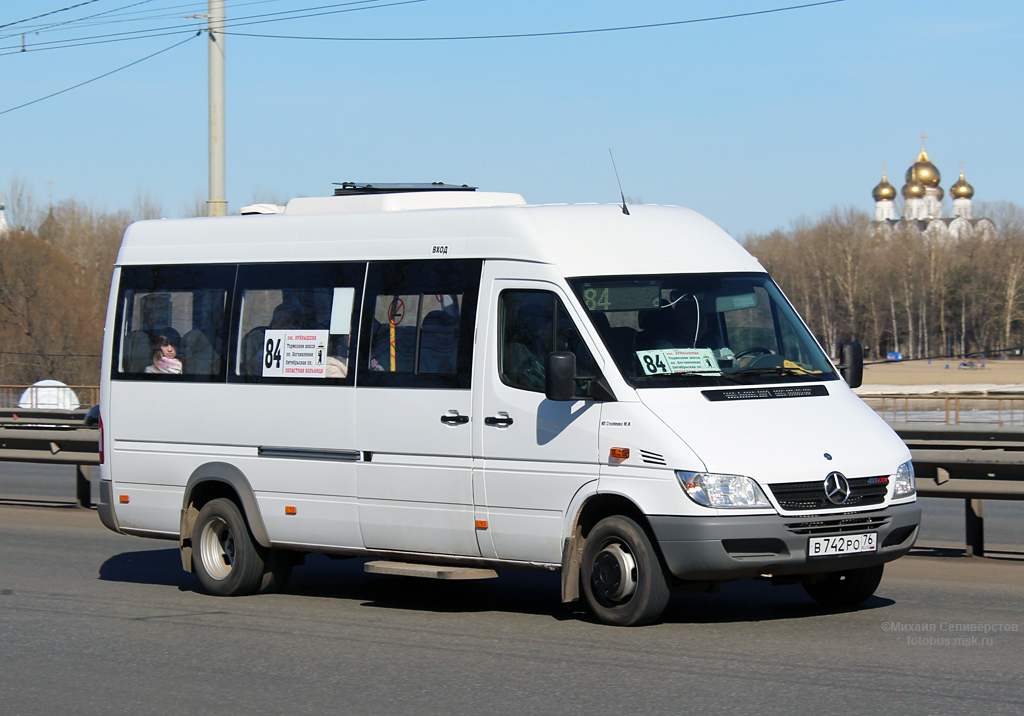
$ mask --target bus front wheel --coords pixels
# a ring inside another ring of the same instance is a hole
[[[659,558],[645,531],[633,520],[624,516],[613,516],[600,520],[587,536],[582,557],[581,574],[582,590],[590,607],[600,621],[610,625],[629,626],[649,624],[660,618],[666,607],[670,596],[667,580]]]
[[[252,594],[260,588],[265,571],[265,550],[255,542],[237,505],[228,498],[219,498],[210,501],[200,510],[193,529],[193,562],[196,573],[205,589],[214,595],[223,596],[238,596]]]

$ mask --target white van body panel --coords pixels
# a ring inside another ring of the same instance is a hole
[[[277,215],[207,218],[137,222],[128,227],[118,258],[118,265],[133,264],[359,260],[398,258],[448,258],[479,257],[491,260],[508,259],[549,264],[561,276],[663,273],[670,268],[682,272],[765,271],[755,259],[721,229],[697,213],[680,207],[635,206],[627,217],[617,205],[580,205],[479,208],[334,215]],[[445,254],[434,253],[434,247],[445,247]]]
[[[840,380],[827,383],[828,395],[778,399],[710,402],[697,390],[640,390],[641,400],[702,458],[708,472],[750,476],[762,485],[823,479],[830,471],[838,471],[851,478],[892,475],[899,465],[910,459],[910,452],[901,441],[891,439],[892,430]],[[864,450],[863,445],[872,445],[874,449]]]
[[[366,548],[470,556],[479,555],[474,526],[472,471],[472,432],[469,424],[446,425],[439,419],[446,414],[471,415],[471,395],[469,390],[410,390],[371,387],[358,389],[356,441],[361,450],[373,457],[358,464],[359,521]]]
[[[469,208],[509,206],[522,206],[526,203],[521,195],[512,193],[492,192],[404,192],[377,194],[295,198],[288,202],[283,213],[294,215],[344,214],[433,210],[447,208]]]
[[[645,514],[661,514],[696,515],[708,511],[686,498],[673,470],[682,469],[699,472],[706,469],[698,455],[645,404],[638,400],[634,402],[616,402],[603,404],[600,432],[600,446],[601,466],[599,492],[619,495],[631,501]],[[623,460],[610,457],[611,448],[629,448],[629,457]]]
[[[116,420],[107,424],[109,462],[103,466],[112,479],[115,492],[129,495],[130,503],[117,505],[118,521],[125,527],[178,534],[182,496],[190,475],[205,464],[223,462],[237,466],[248,481],[258,502],[274,508],[261,511],[270,537],[274,542],[362,548],[357,512],[356,463],[260,456],[259,447],[284,447],[306,449],[346,449],[355,444],[355,390],[338,385],[326,392],[314,386],[262,386],[255,392],[248,385],[111,381],[104,405],[117,405]],[[158,504],[149,505],[151,484],[175,488],[176,500],[161,497]],[[274,499],[301,508],[297,501],[313,499],[314,509],[289,516]],[[186,406],[191,420],[170,419],[167,406]],[[317,540],[307,520],[323,520],[324,531]]]
[[[482,467],[485,501],[479,503],[488,523],[488,534],[498,559],[554,564],[561,562],[566,512],[574,496],[589,483],[596,483],[599,475],[598,435],[602,404],[591,401],[554,402],[545,399],[544,394],[517,389],[503,384],[494,366],[498,366],[499,324],[499,301],[503,291],[540,291],[554,294],[566,306],[577,325],[587,325],[577,313],[564,282],[556,282],[549,266],[508,262],[486,263],[483,271],[480,314],[487,317],[477,339],[476,385],[481,386],[474,409],[474,451]],[[487,425],[487,418],[511,419],[510,425]],[[596,345],[587,342],[593,354],[599,355]],[[511,280],[501,276],[519,276]]]

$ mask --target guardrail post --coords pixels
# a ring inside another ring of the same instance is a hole
[[[76,465],[76,483],[77,501],[79,505],[84,508],[92,508],[91,496],[90,466],[86,465]]]
[[[983,500],[977,499],[965,499],[966,528],[966,548],[967,556],[984,556],[984,527]]]

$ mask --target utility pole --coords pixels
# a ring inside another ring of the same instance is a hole
[[[209,0],[208,28],[209,42],[209,197],[207,203],[209,216],[227,216],[227,207],[225,181],[225,98],[224,85],[225,37],[223,33],[225,19],[224,0]]]

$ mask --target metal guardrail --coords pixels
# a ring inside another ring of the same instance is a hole
[[[48,401],[56,400],[57,391],[62,391],[66,388],[48,386],[0,385],[0,409],[10,409],[17,408],[23,396],[28,392],[27,399],[31,402],[35,397],[34,405],[46,405]],[[79,402],[81,408],[88,408],[99,403],[100,386],[91,385],[87,386],[65,386],[73,391]]]
[[[978,394],[923,395],[919,394],[865,395],[860,397],[890,424],[932,423],[948,425],[995,425],[1001,427],[1019,426],[1024,427],[1024,395]]]
[[[87,410],[73,410],[0,409],[0,461],[76,465],[76,495],[79,506],[92,507],[90,477],[91,467],[99,465],[99,429],[84,427],[83,422]]]
[[[984,526],[983,499],[1024,500],[1024,428],[977,425],[926,425],[915,424],[893,424],[893,428],[910,448],[916,475],[916,485],[919,496],[965,499],[966,542],[968,555],[984,556]]]

